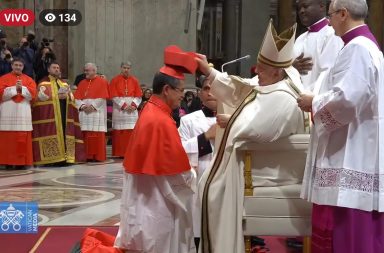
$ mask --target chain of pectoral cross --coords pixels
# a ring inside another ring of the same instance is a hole
[[[90,79],[86,90],[84,96],[85,98],[87,96],[89,88],[91,84],[91,81],[93,80]]]
[[[127,80],[124,80],[125,84],[125,96],[129,95],[128,94]]]

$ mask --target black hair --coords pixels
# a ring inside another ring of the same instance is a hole
[[[196,78],[195,86],[201,89],[203,87],[204,83],[207,78],[208,77],[204,75],[200,75],[200,76]]]
[[[22,58],[18,57],[14,57],[12,61],[11,62],[12,65],[14,62],[21,62],[24,66],[25,64],[25,62]]]
[[[176,88],[178,85],[180,81],[176,78],[162,73],[161,72],[157,72],[154,77],[152,87],[154,95],[155,94],[161,94],[164,86],[167,85],[171,86],[172,88]]]
[[[47,69],[49,69],[52,64],[56,64],[60,66],[58,62],[54,61],[50,62],[47,64]]]

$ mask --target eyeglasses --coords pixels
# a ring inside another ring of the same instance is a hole
[[[182,93],[184,93],[184,89],[176,88],[178,87],[169,86],[174,90],[176,90]]]
[[[333,15],[338,13],[342,10],[341,9],[328,13],[327,17],[328,19],[332,18]]]

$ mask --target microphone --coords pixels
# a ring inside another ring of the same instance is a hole
[[[223,73],[224,66],[226,66],[226,65],[241,61],[243,60],[247,60],[251,58],[251,56],[249,55],[247,55],[233,60],[231,61],[229,61],[225,63],[221,66],[221,70]]]

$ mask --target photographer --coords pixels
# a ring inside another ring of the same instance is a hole
[[[40,52],[36,55],[36,59],[34,65],[35,75],[35,80],[38,82],[44,77],[48,75],[48,67],[50,63],[55,61],[56,60],[56,56],[55,55],[50,47],[45,46],[40,49]],[[43,40],[42,44],[43,42],[44,44],[44,38]],[[46,43],[49,45],[49,42]]]
[[[34,52],[29,46],[29,42],[27,40],[27,36],[23,36],[25,37],[22,37],[19,43],[19,48],[16,48],[13,53],[13,56],[21,58],[25,63],[23,73],[33,78],[33,62],[35,53]]]
[[[38,49],[38,44],[35,40],[35,33],[31,30],[29,30],[26,38],[29,44],[29,46],[36,54],[36,52]]]
[[[4,31],[0,29],[0,76],[1,76],[8,73],[12,71],[11,65],[12,57],[12,49],[7,46],[6,37],[6,35]]]

